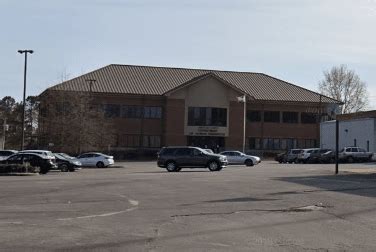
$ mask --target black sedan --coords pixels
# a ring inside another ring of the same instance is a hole
[[[56,157],[56,162],[59,170],[60,170],[63,172],[72,172],[81,167],[81,162],[74,158],[69,158],[69,156],[63,153],[54,153],[55,159]]]

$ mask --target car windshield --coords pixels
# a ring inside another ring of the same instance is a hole
[[[61,153],[56,153],[59,154],[61,156],[65,157],[64,158],[70,159],[74,159],[76,158],[68,155],[69,154]]]
[[[57,158],[61,159],[65,159],[67,158],[62,155],[58,153],[54,153],[54,156]]]

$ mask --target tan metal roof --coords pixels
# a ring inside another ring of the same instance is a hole
[[[90,91],[90,84],[84,80],[93,79],[97,80],[92,85],[91,92],[102,93],[135,94],[162,95],[201,76],[210,74],[215,76],[238,89],[257,100],[279,101],[300,102],[320,102],[320,94],[262,73],[239,72],[195,69],[175,68],[142,66],[124,65],[116,65],[112,64],[94,71],[64,82],[47,89],[51,90],[78,91]],[[321,95],[321,102],[326,103],[340,103],[338,101]]]

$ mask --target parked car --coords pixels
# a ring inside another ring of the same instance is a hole
[[[316,148],[311,148],[309,149],[302,149],[300,153],[297,156],[297,162],[300,163],[307,163],[310,158],[311,154],[312,153],[320,149]]]
[[[320,159],[319,157],[319,162],[322,163],[334,163],[335,161],[335,151],[331,150],[330,150],[326,152],[321,154]]]
[[[302,152],[302,149],[291,149],[286,152],[278,154],[277,155],[274,159],[280,163],[293,163],[297,162],[297,160],[298,154]]]
[[[217,154],[209,153],[201,148],[195,147],[181,146],[183,147],[166,147],[162,148],[158,155],[157,165],[162,168],[166,168],[168,172],[177,172],[184,168],[199,168],[197,167],[206,168],[206,167],[211,171],[219,171],[228,164],[227,159],[225,156]]]
[[[355,161],[370,161],[372,157],[373,153],[369,152],[368,153],[365,149],[358,147],[344,147],[339,153],[339,160],[349,162],[347,163],[351,163]]]
[[[44,155],[33,153],[16,153],[7,158],[7,159],[0,161],[0,164],[7,164],[11,165],[16,164],[21,164],[28,163],[33,167],[39,167],[40,169],[40,173],[42,174],[46,174],[49,170],[58,168],[54,162],[53,162],[52,158]]]
[[[80,161],[76,159],[70,159],[64,156],[60,153],[54,153],[55,159],[56,157],[56,162],[58,169],[62,171],[63,172],[73,172],[82,165]]]
[[[315,149],[315,150],[311,152],[309,158],[307,160],[308,163],[320,163],[324,162],[321,160],[323,160],[322,156],[327,153],[331,151],[330,149]],[[331,161],[330,159],[329,162]]]
[[[39,154],[44,156],[49,157],[52,159],[55,159],[55,157],[51,151],[45,150],[24,150],[17,152],[20,153],[32,153]]]
[[[302,150],[303,149],[292,149],[288,151],[286,157],[286,161],[289,163],[295,163],[297,162],[297,158],[300,152],[301,154]]]
[[[74,157],[69,155],[65,153],[56,153],[58,154],[69,160],[74,161],[72,162],[76,161],[81,164],[79,166],[78,164],[75,168],[75,170],[80,170],[82,165],[81,162],[76,158],[78,157]]]
[[[91,152],[87,153],[84,153],[78,156],[77,159],[81,162],[82,166],[95,166],[99,168],[102,168],[107,167],[114,164],[114,160],[113,156],[109,156],[102,153],[96,152]]]
[[[259,157],[245,154],[239,151],[224,151],[219,154],[226,156],[229,164],[244,164],[247,166],[252,166],[257,164],[261,162],[261,160]]]
[[[0,161],[3,160],[7,159],[10,156],[17,153],[17,151],[13,150],[0,150]]]
[[[277,154],[275,158],[274,157],[275,161],[276,161],[280,163],[286,163],[287,158],[286,155],[287,157],[287,152],[285,152]]]

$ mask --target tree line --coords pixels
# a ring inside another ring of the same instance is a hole
[[[9,96],[4,96],[0,101],[0,144],[2,144],[5,136],[5,140],[4,149],[15,149],[17,150],[21,148],[22,134],[22,126],[23,104],[22,102],[17,102],[13,97]],[[25,147],[32,148],[36,147],[37,143],[38,115],[39,115],[39,105],[40,103],[37,96],[28,96],[25,102]]]

